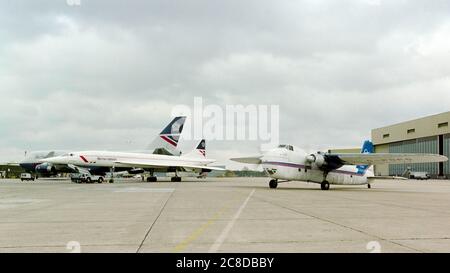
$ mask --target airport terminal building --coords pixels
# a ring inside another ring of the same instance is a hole
[[[450,158],[450,129],[449,125],[450,119],[450,112],[447,112],[426,117],[372,130],[371,134],[376,153],[431,153],[444,155]],[[434,178],[450,178],[450,161],[442,163],[406,164],[401,164],[379,165],[375,166],[375,175],[401,175],[410,166],[412,171],[427,172]]]

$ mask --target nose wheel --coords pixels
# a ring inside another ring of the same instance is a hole
[[[329,172],[328,170],[324,170],[323,175],[323,182],[321,184],[321,189],[324,190],[329,190],[330,186],[329,182],[327,180],[327,176]]]
[[[367,186],[368,189],[371,189],[371,185],[369,183]]]
[[[330,186],[329,182],[327,181],[323,181],[321,184],[321,189],[324,190],[329,190]]]
[[[114,178],[115,166],[112,166],[110,169],[110,173],[111,177],[110,178],[109,183],[114,183]]]
[[[274,179],[269,182],[269,186],[272,190],[273,189],[277,188],[278,184],[278,181]]]

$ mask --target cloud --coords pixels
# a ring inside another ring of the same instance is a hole
[[[5,27],[0,30],[0,94],[3,98],[0,119],[0,162],[22,156],[24,150],[53,149],[116,149],[135,150],[146,146],[168,120],[173,106],[180,104],[192,105],[194,96],[202,96],[205,102],[223,107],[227,104],[275,104],[280,106],[281,140],[310,150],[359,146],[363,139],[370,138],[370,129],[405,120],[449,110],[450,41],[449,1],[356,1],[351,0],[341,1],[225,1],[81,1],[81,6],[70,6],[64,1],[41,1],[34,3],[19,0],[0,3],[0,21]],[[212,141],[210,154],[224,162],[227,157],[258,153],[259,142]],[[184,148],[189,150],[192,143],[185,143]]]

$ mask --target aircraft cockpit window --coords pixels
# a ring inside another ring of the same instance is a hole
[[[295,151],[294,150],[293,146],[289,145],[279,145],[278,148],[281,148],[286,149],[291,151]]]

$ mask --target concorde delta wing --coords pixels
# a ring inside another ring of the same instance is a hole
[[[213,170],[224,171],[225,169],[217,167],[208,166],[204,166],[200,164],[194,164],[181,161],[173,161],[153,160],[121,160],[114,163],[119,164],[122,166],[148,168],[156,169],[160,168],[162,169],[170,167],[178,167],[190,169],[202,169]]]

